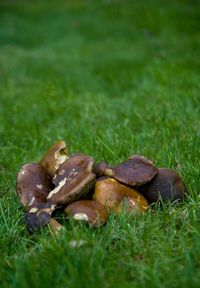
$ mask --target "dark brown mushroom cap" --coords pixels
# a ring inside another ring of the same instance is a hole
[[[47,196],[52,189],[53,185],[51,181],[51,177],[43,167],[38,164],[34,163],[30,163],[22,166],[17,176],[17,192],[20,198],[21,203],[27,212],[24,217],[26,226],[29,232],[33,232],[42,226],[46,225],[51,220],[51,214],[54,210],[56,206],[49,203],[47,203]]]
[[[59,141],[51,147],[43,157],[39,163],[42,167],[44,167],[51,176],[54,176],[56,171],[63,162],[68,159],[67,151],[67,147],[65,142],[63,141]]]
[[[105,207],[100,203],[96,201],[92,200],[82,200],[71,203],[70,205],[65,208],[65,212],[68,216],[73,217],[73,219],[80,221],[85,221],[89,223],[92,227],[97,227],[103,225],[107,222],[108,217],[108,213]]]
[[[114,167],[108,167],[104,169],[104,175],[106,175],[112,177],[121,182],[127,185],[134,186],[139,186],[149,182],[150,181],[154,178],[157,173],[157,169],[154,165],[153,162],[143,156],[137,155],[133,155],[126,161]]]
[[[39,229],[40,227],[44,226],[49,223],[51,219],[51,215],[55,208],[56,207],[48,203],[41,203],[37,206],[39,207],[33,207],[26,213],[24,218],[28,231],[32,233]]]
[[[90,191],[90,190],[94,185],[94,180],[96,176],[92,171],[92,169],[94,162],[93,158],[89,156],[80,153],[72,156],[62,164],[58,169],[53,180],[55,187],[49,194],[47,198],[51,203],[58,205],[65,205],[79,199]]]
[[[186,186],[185,185],[182,179],[178,173],[171,169],[165,168],[159,168],[157,174],[153,180],[149,183],[141,187],[141,191],[142,193],[148,201],[149,203],[153,203],[158,201],[162,199],[162,201],[169,201],[181,200],[187,192]]]
[[[129,187],[122,184],[113,178],[109,178],[101,177],[96,183],[95,188],[95,192],[93,195],[93,199],[99,202],[103,205],[109,210],[113,210],[120,213],[124,205],[128,211],[146,211],[148,207],[148,204],[146,200],[143,196],[143,195],[138,192],[132,188]]]
[[[29,211],[32,207],[37,207],[41,204],[47,201],[47,196],[52,189],[53,186],[51,180],[51,176],[47,173],[45,169],[38,164],[34,163],[27,163],[29,164],[24,164],[21,168],[17,176],[17,192],[20,198],[21,203],[25,208],[25,209]]]

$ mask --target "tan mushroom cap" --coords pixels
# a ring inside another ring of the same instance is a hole
[[[127,185],[132,186],[139,186],[144,184],[150,181],[154,178],[157,173],[157,169],[154,165],[152,161],[140,155],[134,155],[129,158],[129,159],[118,165],[113,167],[105,166],[105,163],[102,162],[102,165],[97,166],[98,169],[102,169],[104,170],[100,172],[104,174],[103,175],[112,177],[121,182]]]
[[[49,194],[47,198],[51,203],[58,205],[65,205],[79,199],[88,193],[94,185],[94,180],[96,176],[92,171],[92,169],[94,162],[93,158],[87,155],[79,153],[72,156],[62,164],[58,169],[53,179],[53,184],[54,182],[55,187]]]
[[[121,210],[125,207],[129,211],[140,211],[142,212],[147,210],[148,206],[148,204],[144,196],[135,190],[122,184],[113,178],[102,178],[97,181],[95,187],[95,192],[93,195],[93,199],[96,200],[106,207],[107,207],[108,210],[113,210],[116,212],[121,212]]]
[[[38,164],[34,163],[27,163],[29,164],[24,164],[17,175],[17,192],[20,198],[21,204],[26,208],[24,209],[29,210],[34,207],[38,207],[41,204],[47,201],[47,197],[53,186],[51,180],[51,176],[47,173],[45,169]]]
[[[105,207],[100,203],[96,201],[92,200],[82,200],[71,203],[69,206],[66,207],[64,212],[69,216],[78,221],[85,221],[89,223],[92,227],[98,227],[103,225],[107,222],[108,218],[108,213]]]
[[[171,169],[165,168],[159,168],[157,174],[153,180],[149,183],[141,187],[141,191],[142,193],[148,201],[149,203],[153,203],[162,200],[163,202],[170,201],[180,200],[184,197],[187,192],[186,186],[185,185],[182,179],[179,174],[175,171]]]
[[[44,167],[51,176],[54,176],[56,171],[63,162],[69,158],[67,154],[67,147],[65,142],[64,141],[60,141],[56,143],[51,147],[50,147],[46,154],[45,154],[39,163],[40,165]]]

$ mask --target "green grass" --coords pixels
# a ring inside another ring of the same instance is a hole
[[[123,0],[103,1],[38,1],[6,0],[0,2],[0,162],[0,287],[65,287],[69,288],[92,287],[98,288],[105,287],[199,287],[200,283],[200,171],[200,31],[199,26],[200,14],[199,1],[129,1]],[[135,153],[140,153],[155,161],[158,166],[175,168],[183,177],[189,190],[189,197],[179,206],[166,205],[163,209],[151,210],[144,215],[132,216],[123,214],[118,218],[112,216],[105,227],[93,230],[83,225],[76,225],[72,222],[64,221],[66,229],[59,240],[53,237],[47,228],[31,236],[26,230],[22,221],[23,211],[15,191],[15,178],[20,165],[25,162],[38,161],[49,146],[61,138],[68,142],[70,153],[80,151],[91,155],[98,161],[103,159],[114,164]],[[69,242],[75,239],[82,239],[87,242],[80,248],[71,248]]]

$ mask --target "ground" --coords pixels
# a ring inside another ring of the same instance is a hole
[[[0,287],[66,287],[70,288],[95,287],[200,287],[200,200],[199,196],[200,180],[199,174],[200,160],[200,35],[199,23],[200,17],[199,1],[155,1],[102,0],[96,1],[45,1],[1,0],[0,5],[0,95],[1,99],[0,130]],[[103,160],[115,164],[134,154],[142,154],[153,160],[160,167],[170,167],[176,169],[184,179],[189,191],[188,197],[178,206],[167,204],[162,208],[150,209],[146,214],[132,216],[123,214],[119,217],[111,216],[106,226],[94,230],[84,225],[77,225],[62,218],[66,229],[59,239],[54,237],[46,227],[34,235],[29,235],[23,224],[23,211],[15,191],[15,182],[16,174],[22,163],[38,161],[49,146],[61,138],[68,143],[70,153],[80,151],[92,155],[96,161]],[[85,244],[79,248],[70,247],[70,240],[84,240]]]

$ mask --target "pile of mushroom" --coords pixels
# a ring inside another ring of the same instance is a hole
[[[93,157],[80,153],[69,156],[67,151],[67,147],[64,141],[60,141],[52,146],[44,156],[39,163],[30,163],[22,165],[17,177],[17,193],[25,210],[25,222],[29,231],[32,232],[45,225],[49,225],[54,231],[58,232],[62,227],[52,216],[53,212],[59,209],[65,213],[67,217],[79,221],[85,221],[92,227],[98,227],[106,223],[111,212],[119,213],[125,209],[131,213],[145,212],[151,203],[170,201],[181,200],[187,192],[187,190],[181,177],[173,170],[166,168],[158,168],[148,159],[143,156],[138,155],[134,155],[122,163],[116,166],[111,166],[103,162],[96,164]]]

